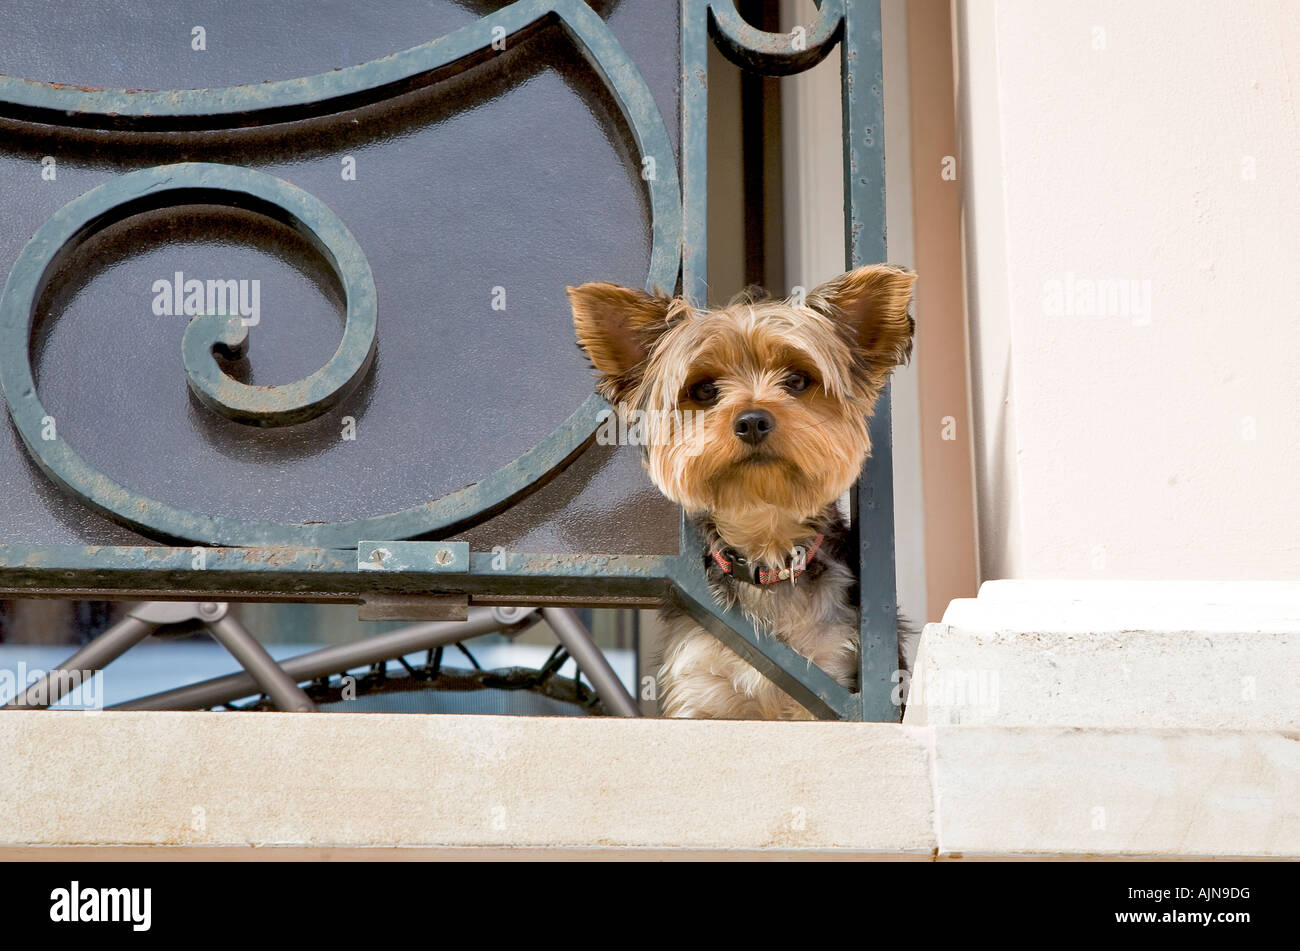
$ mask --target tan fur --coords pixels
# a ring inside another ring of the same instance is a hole
[[[916,275],[888,264],[859,268],[816,287],[802,303],[742,297],[717,310],[692,309],[685,301],[602,283],[569,288],[578,340],[599,373],[598,390],[622,411],[649,411],[646,469],[655,486],[693,515],[709,519],[723,542],[755,563],[777,564],[810,536],[810,525],[854,483],[870,450],[868,420],[891,369],[911,354],[912,322],[907,312]],[[670,627],[661,675],[663,709],[668,716],[805,718],[806,711],[713,637],[684,618]],[[852,683],[857,667],[857,622],[846,596],[853,577],[837,564],[821,585],[793,589],[801,594],[783,595],[741,584],[737,592],[714,594],[738,599],[741,609],[841,682]],[[740,440],[734,432],[737,417],[754,409],[770,412],[775,428],[757,447]],[[691,390],[702,380],[715,384],[717,399],[697,404]],[[794,392],[787,381],[794,370],[809,375],[812,384]],[[673,425],[688,411],[695,425]]]
[[[663,661],[659,674],[661,710],[668,717],[762,719],[813,719],[809,712],[740,657],[684,615],[670,620],[664,640]],[[843,598],[853,579],[850,573],[838,564],[832,574],[815,587],[778,585],[776,590],[762,590],[745,584],[737,588],[739,606],[748,616],[777,632],[781,639],[844,685],[851,686],[856,682],[859,637],[856,614]]]

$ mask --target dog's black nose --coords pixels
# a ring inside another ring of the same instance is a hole
[[[736,418],[734,425],[734,431],[737,437],[752,445],[756,445],[763,441],[775,427],[775,420],[769,412],[759,409],[755,409],[744,412]]]

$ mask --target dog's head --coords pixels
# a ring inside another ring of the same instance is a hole
[[[774,300],[745,295],[716,310],[694,309],[684,301],[602,282],[568,288],[578,341],[599,374],[597,390],[625,414],[635,413],[644,429],[648,472],[661,492],[693,513],[707,513],[721,524],[739,525],[778,520],[802,522],[820,513],[852,484],[869,452],[868,419],[891,370],[910,356],[914,323],[908,313],[915,273],[888,265],[873,265],[843,274],[797,299]]]

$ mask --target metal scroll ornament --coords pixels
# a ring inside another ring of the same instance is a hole
[[[200,202],[249,208],[287,224],[319,249],[333,268],[345,291],[346,324],[339,346],[326,365],[304,379],[275,387],[250,387],[226,375],[213,351],[239,355],[247,344],[247,330],[239,319],[212,315],[195,318],[184,332],[182,360],[190,390],[213,412],[252,426],[282,426],[308,420],[332,408],[360,382],[373,360],[378,323],[375,287],[367,257],[347,228],[322,201],[282,179],[239,166],[185,163],[143,169],[110,181],[70,202],[43,223],[14,264],[0,301],[0,384],[14,423],[33,459],[53,481],[110,517],[156,539],[222,546],[291,546],[351,549],[363,538],[401,539],[449,534],[482,521],[513,504],[580,453],[594,434],[605,402],[593,394],[536,446],[471,486],[411,508],[366,519],[316,524],[253,522],[192,512],[133,492],[94,468],[61,438],[41,439],[45,413],[35,388],[29,344],[36,303],[58,264],[72,249],[109,224],[145,210]],[[653,157],[657,174],[647,182],[652,213],[653,244],[646,288],[675,286],[679,270],[682,227],[681,195],[673,152],[664,122],[640,73],[598,15],[580,0],[520,0],[459,30],[422,45],[369,63],[302,78],[212,90],[131,91],[119,89],[85,89],[0,75],[0,114],[63,125],[174,130],[263,124],[340,111],[411,87],[439,70],[475,56],[495,42],[555,17],[614,95],[642,157]]]

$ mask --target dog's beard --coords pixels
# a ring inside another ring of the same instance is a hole
[[[820,508],[816,488],[802,469],[790,459],[775,452],[760,449],[743,455],[734,461],[719,466],[707,477],[706,484],[711,502],[709,508],[714,511],[724,511],[744,508],[755,503],[782,509],[794,513]]]
[[[793,545],[807,542],[809,521],[816,519],[843,493],[838,481],[827,479],[837,471],[847,472],[852,468],[845,459],[841,466],[810,470],[782,453],[766,448],[742,452],[728,446],[726,454],[694,452],[680,444],[653,448],[647,461],[647,468],[658,489],[693,515],[703,515],[713,522],[724,541],[752,560],[776,562],[788,556]],[[844,488],[853,481],[850,473]]]

